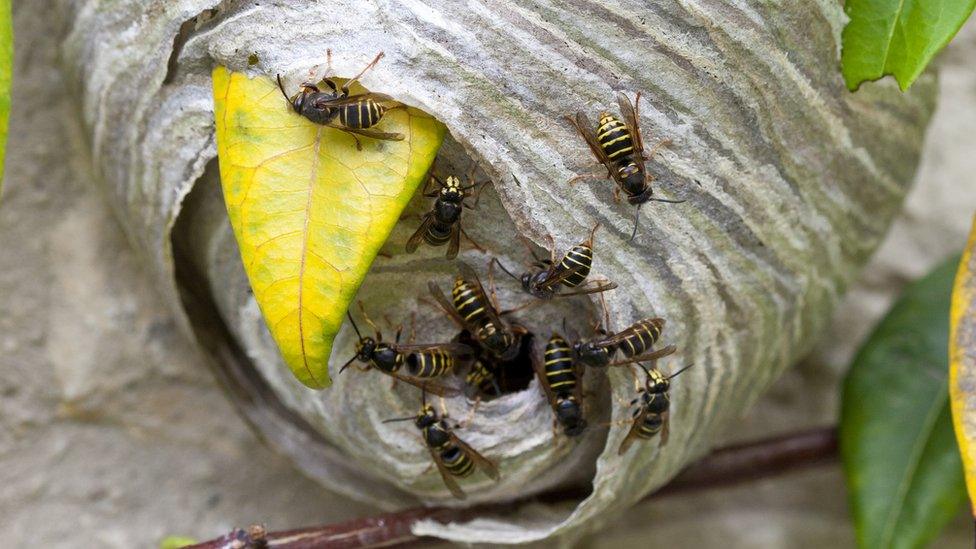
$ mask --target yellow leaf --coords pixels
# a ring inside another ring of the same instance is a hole
[[[963,463],[967,488],[976,516],[976,253],[976,218],[967,245],[963,253],[954,284],[952,299],[950,325],[950,366],[949,387],[954,428]]]
[[[361,137],[363,150],[357,151],[353,137],[344,132],[314,124],[294,112],[270,77],[251,77],[218,66],[213,72],[217,146],[225,202],[255,299],[287,365],[302,383],[316,389],[331,385],[327,366],[333,340],[348,307],[376,255],[432,163],[445,135],[444,125],[417,109],[396,109],[388,112],[376,128],[381,131],[404,133],[405,141],[384,141]]]

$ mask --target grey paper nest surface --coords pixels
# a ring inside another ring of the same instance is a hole
[[[934,98],[934,79],[924,76],[907,95],[886,83],[847,93],[837,68],[843,13],[839,2],[768,3],[423,1],[242,2],[129,0],[111,3],[75,1],[75,24],[64,42],[65,66],[75,80],[97,169],[126,229],[148,262],[189,333],[221,362],[218,371],[248,419],[307,472],[333,490],[386,508],[425,503],[453,504],[410,423],[382,424],[382,419],[414,413],[420,401],[417,392],[373,373],[346,372],[324,393],[304,389],[283,367],[250,294],[223,207],[215,167],[210,72],[215,64],[266,76],[282,72],[293,85],[323,66],[330,47],[337,75],[353,75],[380,50],[387,55],[362,83],[438,117],[452,133],[437,164],[463,171],[475,160],[495,184],[466,224],[473,236],[512,267],[527,260],[517,232],[542,245],[550,234],[561,251],[580,240],[599,221],[594,273],[621,285],[607,297],[615,327],[621,328],[643,316],[661,316],[669,320],[664,339],[681,350],[666,366],[695,363],[672,387],[671,442],[661,450],[654,441],[617,456],[629,411],[617,403],[633,398],[632,379],[625,370],[587,377],[591,428],[579,443],[553,439],[550,412],[535,380],[526,389],[480,405],[463,438],[501,463],[502,480],[497,485],[480,476],[465,484],[468,501],[507,501],[560,488],[592,489],[590,496],[560,505],[524,505],[519,511],[454,525],[419,524],[418,533],[471,542],[517,543],[579,533],[641,498],[705,452],[786,366],[809,350],[847,284],[880,240],[910,184]],[[633,207],[612,202],[610,183],[566,185],[573,175],[598,170],[583,143],[561,116],[614,108],[612,90],[643,91],[642,122],[649,143],[665,136],[673,141],[650,166],[660,195],[688,199],[681,205],[650,204],[644,208],[641,235],[629,244]],[[447,288],[454,268],[435,248],[404,256],[400,250],[417,221],[403,220],[386,246],[393,258],[377,260],[359,295],[369,309],[403,322],[415,313],[418,340],[442,340],[451,333],[449,322],[419,298],[429,278]],[[596,306],[565,302],[527,312],[522,319],[544,339],[564,318],[583,333]],[[332,373],[353,351],[348,327],[336,339]],[[454,419],[464,419],[473,403],[459,397],[445,402]],[[509,305],[523,301],[506,279],[499,297]],[[482,269],[487,256],[465,250],[460,259]]]

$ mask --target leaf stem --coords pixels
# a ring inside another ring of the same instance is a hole
[[[732,485],[804,469],[834,460],[837,455],[837,432],[835,427],[825,427],[791,433],[775,437],[720,448],[683,471],[673,481],[644,500],[680,493]],[[336,524],[286,531],[267,533],[266,541],[252,542],[244,530],[238,529],[212,540],[189,547],[193,549],[269,548],[286,549],[343,549],[396,546],[419,541],[435,541],[415,536],[411,530],[414,523],[421,520],[434,520],[440,522],[455,522],[468,520],[483,513],[511,509],[511,503],[483,505],[467,509],[440,508],[417,508],[358,519]],[[567,491],[534,499],[567,499],[586,495]]]

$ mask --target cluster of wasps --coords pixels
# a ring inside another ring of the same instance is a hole
[[[553,332],[544,344],[511,316],[516,311],[554,299],[602,293],[618,287],[608,280],[589,280],[593,259],[593,239],[599,224],[590,231],[588,238],[559,257],[551,244],[549,258],[539,257],[529,248],[534,260],[530,269],[518,276],[493,257],[488,264],[488,290],[471,267],[460,262],[449,299],[434,281],[428,283],[430,294],[439,308],[456,323],[461,332],[451,342],[428,344],[401,343],[403,331],[401,326],[390,343],[359,304],[363,320],[374,332],[364,335],[351,313],[346,313],[358,339],[355,353],[340,369],[340,373],[355,363],[362,371],[374,370],[421,389],[421,410],[414,416],[392,419],[388,422],[413,420],[448,489],[459,499],[465,496],[457,481],[479,469],[495,480],[499,477],[497,465],[459,438],[455,431],[463,424],[450,425],[442,398],[465,393],[469,396],[502,394],[497,378],[506,365],[526,355],[554,414],[553,427],[569,437],[577,437],[587,429],[583,395],[583,373],[588,368],[606,372],[609,367],[629,366],[635,378],[636,397],[628,404],[632,410],[629,430],[618,450],[622,455],[637,441],[659,437],[662,445],[667,443],[670,380],[690,365],[666,376],[652,364],[677,350],[672,344],[655,350],[666,322],[660,318],[645,318],[618,332],[612,332],[604,305],[604,320],[596,325],[590,338]],[[632,239],[637,230],[640,206],[650,201],[681,202],[654,197],[645,164],[661,142],[647,154],[642,138],[637,109],[623,93],[616,95],[622,116],[602,112],[596,126],[582,112],[568,118],[615,184],[615,199],[622,191],[637,209]],[[352,134],[361,149],[360,137],[384,140],[403,140],[403,134],[376,130],[388,110],[399,107],[389,96],[375,93],[350,94],[350,86],[383,57],[382,52],[358,74],[341,86],[328,77],[317,84],[305,82],[289,97],[279,75],[278,86],[293,111],[313,122]],[[423,242],[430,246],[447,246],[446,258],[455,259],[460,247],[462,214],[483,185],[450,176],[443,181],[432,175],[422,194],[435,202],[405,246],[410,254]],[[533,298],[528,304],[509,310],[500,309],[495,292],[494,266],[516,281]],[[465,372],[463,389],[444,382],[446,376]],[[442,397],[440,414],[428,401],[428,393]],[[636,365],[644,374],[643,383],[632,366]],[[439,188],[427,190],[433,182]]]

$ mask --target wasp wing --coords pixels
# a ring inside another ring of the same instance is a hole
[[[565,117],[577,130],[584,139],[599,162],[605,166],[608,171],[608,176],[612,177],[613,173],[611,162],[601,147],[597,138],[592,129],[594,127],[583,112],[577,112],[575,119],[569,116]]]
[[[317,108],[331,108],[358,104],[362,101],[371,100],[380,102],[385,101],[395,101],[392,97],[384,94],[370,92],[366,93],[344,97],[325,97],[317,98],[312,104]]]
[[[669,436],[669,413],[670,412],[666,411],[661,414],[662,424],[662,429],[660,433],[660,441],[659,445],[663,447],[667,444]]]
[[[647,407],[642,406],[638,414],[633,418],[631,426],[627,434],[622,442],[618,451],[618,455],[624,455],[633,443],[634,441],[638,439],[639,426],[643,423],[648,412]]]
[[[460,243],[460,221],[457,221],[451,228],[450,240],[446,255],[446,259],[450,260],[455,259],[459,251]]]
[[[634,145],[634,153],[640,160],[636,163],[641,167],[645,160],[643,139],[637,116],[637,112],[634,106],[623,92],[617,91],[617,102],[624,121]],[[639,101],[640,94],[638,92],[637,99]]]
[[[461,328],[466,329],[470,332],[472,327],[460,315],[456,310],[452,303],[449,301],[440,288],[434,282],[430,281],[428,283],[428,288],[431,294],[442,310],[458,324]]]
[[[499,476],[496,463],[482,455],[458,437],[453,432],[449,432],[450,441],[458,446],[473,462],[480,469],[493,480],[498,480]]]
[[[342,131],[376,139],[385,140],[391,140],[400,141],[404,139],[404,135],[400,133],[388,132],[384,132],[367,129],[358,129],[336,124],[329,124],[328,127]]]
[[[480,294],[484,302],[484,309],[490,320],[498,330],[503,330],[505,325],[501,320],[498,313],[490,299],[478,276],[470,266],[464,263],[459,263],[459,269],[462,277],[475,286],[475,291]]]
[[[399,352],[404,353],[418,352],[430,350],[441,350],[456,356],[466,356],[474,354],[473,348],[465,344],[457,342],[447,342],[445,343],[421,344],[391,344],[392,348]]]
[[[396,372],[379,371],[394,378],[399,381],[409,384],[429,393],[446,398],[460,395],[462,391],[458,388],[452,387],[431,381],[427,378],[422,379]]]
[[[407,253],[414,253],[418,247],[424,236],[434,219],[433,212],[428,212],[424,217],[423,221],[418,228],[408,240],[405,247]]]
[[[428,449],[435,464],[445,484],[454,496],[459,499],[465,499],[466,495],[460,487],[454,477],[447,469],[438,453],[428,446]]]
[[[564,268],[560,267],[561,263],[556,263],[554,266],[551,261],[547,261],[547,268],[549,273],[545,280],[538,285],[540,288],[549,289],[557,286],[565,280],[582,270],[588,267],[587,265],[577,264],[570,268]],[[543,262],[536,262],[542,266]]]
[[[584,295],[603,292],[615,289],[619,286],[615,282],[605,281],[600,281],[595,284],[587,287],[579,288],[570,291],[557,294],[557,296],[564,297],[579,295]]]
[[[621,344],[623,341],[637,333],[637,326],[635,323],[624,330],[595,343],[602,347]],[[663,329],[665,321],[661,318],[654,318],[648,320],[658,326],[659,331]]]
[[[650,362],[675,353],[677,349],[675,345],[669,345],[658,350],[621,361],[609,363],[609,366],[622,366],[632,364],[638,362]]]

